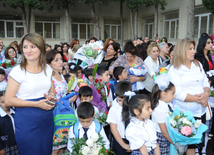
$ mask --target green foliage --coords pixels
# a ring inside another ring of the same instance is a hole
[[[107,5],[109,1],[108,0],[78,0],[78,2],[85,4],[85,5],[93,7],[97,1],[99,1],[100,4]]]
[[[34,9],[43,10],[44,8],[44,4],[40,2],[42,1],[39,0],[3,0],[4,3],[8,5],[12,8],[16,9],[18,7],[24,7],[22,6],[27,5],[29,8]]]
[[[203,4],[205,8],[213,14],[214,14],[214,1],[212,0],[202,0],[202,4]]]
[[[69,7],[73,8],[74,7],[76,2],[78,1],[76,0],[47,0],[48,4],[49,2],[49,6],[48,10],[50,13],[53,12],[53,9],[55,5],[60,11],[61,8],[66,9],[70,8]]]
[[[142,0],[144,4],[144,5],[148,7],[148,6],[160,4],[161,6],[161,10],[165,10],[165,7],[167,4],[166,0]]]
[[[143,0],[125,0],[125,4],[129,9],[133,11],[137,11],[144,5]]]

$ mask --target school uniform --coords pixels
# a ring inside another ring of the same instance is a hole
[[[69,152],[72,152],[72,148],[70,148],[74,145],[71,144],[71,140],[69,139],[74,138],[76,138],[74,132],[73,128],[75,126],[73,126],[71,128],[70,126],[69,132],[68,139],[67,150],[68,148]],[[109,142],[104,131],[103,127],[102,126],[100,133],[99,133],[103,138],[104,143],[105,141],[105,145],[104,145],[106,149],[109,149]],[[95,131],[96,133],[95,124],[93,120],[92,122],[88,129],[86,135],[87,133],[87,137],[88,137],[92,136]],[[78,139],[83,138],[83,136],[85,132],[82,125],[81,124],[80,122],[78,128],[79,132],[79,136]]]
[[[166,103],[160,100],[159,101],[157,106],[152,113],[152,121],[155,123],[156,127],[157,135],[158,139],[157,141],[159,145],[160,149],[161,155],[169,155],[170,143],[162,134],[161,130],[158,124],[161,123],[165,123],[167,126],[167,121],[166,117],[170,117],[169,113],[170,111],[170,107],[172,110],[172,104],[170,103]]]
[[[106,120],[109,124],[112,123],[117,125],[117,129],[121,137],[126,144],[129,144],[128,140],[125,137],[125,125],[123,121],[122,120],[122,107],[116,100],[115,102],[116,98],[114,101],[115,103],[110,109],[108,115],[107,120]],[[126,152],[126,150],[121,147],[119,143],[118,143],[114,137],[113,138],[113,143],[112,148],[113,152],[117,155],[127,155],[131,153]]]
[[[141,155],[140,151],[138,150],[144,145],[145,145],[149,154],[149,155],[153,155],[154,153],[154,151],[153,150],[158,146],[156,145],[157,141],[156,131],[155,124],[149,119],[145,119],[145,121],[142,121],[134,117],[131,117],[129,125],[127,127],[125,132],[127,140],[129,141],[130,149],[132,150],[132,154],[130,155]]]
[[[15,113],[14,110],[10,109],[10,114],[7,114],[0,106],[0,150],[4,149],[6,153],[5,155],[19,155],[18,147],[17,147],[15,139],[15,130],[14,119],[13,117]]]

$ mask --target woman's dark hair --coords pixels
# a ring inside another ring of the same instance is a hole
[[[133,55],[137,55],[137,49],[134,45],[132,41],[133,40],[128,40],[125,45],[124,48],[124,52],[127,53],[127,52],[132,54]]]
[[[13,49],[16,54],[15,47],[14,49],[11,45],[9,48],[8,46],[5,50],[4,54],[6,59],[10,59],[9,55],[8,51],[9,53],[9,49]],[[15,57],[17,57],[16,55]]]
[[[113,48],[116,53],[115,52],[115,57],[117,55],[119,47],[118,49],[118,46],[116,42],[115,43],[111,43],[107,45],[106,50],[107,53],[107,49],[111,44]]]
[[[74,44],[78,44],[76,43],[80,41],[77,39],[73,39],[70,44],[70,46],[71,50],[74,46]]]
[[[137,56],[141,58],[143,60],[145,60],[147,56],[147,50],[148,44],[147,43],[144,43],[140,44],[136,46],[137,50]]]
[[[67,83],[69,83],[69,81],[70,75],[68,74],[67,74],[63,75],[63,76]]]
[[[122,66],[118,66],[114,68],[113,71],[113,75],[116,80],[119,80],[119,77],[118,76],[122,74],[122,73],[125,68]]]
[[[61,53],[56,50],[49,50],[51,51],[47,51],[46,56],[46,60],[47,64],[50,64],[54,59],[57,54],[59,54]]]
[[[211,39],[212,43],[213,42],[212,38],[209,36],[201,36],[198,43],[197,49],[197,53],[201,54],[205,59],[204,53],[204,49],[206,45],[208,39]],[[210,51],[208,51],[207,55],[210,55]]]
[[[80,104],[77,109],[77,114],[79,118],[84,119],[90,118],[94,116],[94,109],[93,105],[89,102],[84,102],[80,103]]]
[[[137,117],[136,116],[135,112],[134,114],[134,109],[137,109],[141,114],[143,106],[146,102],[150,102],[150,98],[147,95],[143,94],[139,94],[132,96],[130,100],[129,97],[130,96],[126,96],[123,101],[122,119],[125,123],[125,126],[126,128],[130,121],[130,114],[131,112],[131,116]]]
[[[164,37],[161,39],[161,43],[164,38],[165,42],[166,43],[167,43],[167,39],[168,38]]]
[[[121,97],[119,98],[124,98],[125,96],[124,97],[125,92],[130,91],[132,91],[132,87],[130,82],[128,81],[119,81],[121,82],[117,83],[115,90],[115,95]]]
[[[90,43],[91,40],[95,40],[95,42],[99,40],[95,37],[91,37],[89,40]]]
[[[79,98],[83,97],[82,96],[86,97],[90,97],[93,96],[93,92],[91,88],[88,86],[82,86],[81,88],[80,86],[79,93]]]
[[[152,90],[152,98],[151,107],[153,111],[157,106],[159,98],[160,100],[161,95],[161,91],[158,86],[159,85],[155,84]],[[170,82],[168,86],[164,91],[167,92],[173,88],[174,87],[175,87],[173,83]]]
[[[0,74],[6,75],[5,74],[5,70],[0,68]]]

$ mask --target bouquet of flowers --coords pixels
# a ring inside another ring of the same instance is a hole
[[[80,48],[76,53],[74,57],[75,59],[79,59],[83,61],[83,62],[88,65],[86,66],[84,64],[83,68],[85,68],[88,66],[95,65],[95,64],[99,64],[102,60],[104,55],[103,54],[103,50],[102,52],[103,46],[103,45],[102,41],[95,41],[97,42],[87,44]]]
[[[75,155],[105,155],[109,155],[111,153],[115,154],[112,151],[108,150],[104,147],[104,143],[103,139],[100,135],[95,132],[94,132],[92,136],[88,138],[88,139],[86,142],[84,138],[82,138],[77,141],[77,139],[72,137],[71,142],[73,144],[72,149],[73,150],[72,154]]]
[[[146,72],[147,74],[147,68],[146,70],[145,66],[140,65],[136,64],[134,64],[133,63],[132,68],[129,69],[129,74],[132,75],[139,77],[145,76]],[[145,86],[143,82],[142,81],[138,81],[133,83],[132,84],[132,91],[136,91],[142,89],[144,89]]]
[[[13,67],[17,65],[18,63],[16,59],[5,59],[7,60],[2,63],[1,64],[1,68],[5,70],[5,77],[7,77],[7,76],[13,68]]]
[[[207,129],[208,128],[205,124],[201,123],[201,119],[196,121],[193,116],[191,111],[183,112],[185,113],[180,112],[176,107],[172,114],[170,111],[169,113],[171,117],[167,117],[167,126],[169,135],[174,144],[176,142],[180,145],[185,145],[196,144],[201,143],[202,135]],[[174,155],[178,154],[174,145],[170,144],[170,155]]]
[[[68,88],[67,93],[68,93],[72,90],[74,90],[78,83],[78,79],[75,77],[73,75],[68,84]]]
[[[161,39],[160,38],[156,40],[156,43],[159,44],[161,43]]]
[[[107,125],[107,122],[106,122],[108,114],[108,111],[103,112],[105,111],[100,111],[99,113],[95,115],[95,119],[99,121],[100,124],[104,126]]]
[[[164,67],[160,68],[159,68],[157,72],[155,72],[155,74],[153,78],[155,80],[157,76],[163,73],[168,73],[167,69]]]

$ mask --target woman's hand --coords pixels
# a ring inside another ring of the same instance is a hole
[[[45,98],[52,101],[53,102],[58,101],[55,97],[55,96],[51,94],[47,95],[48,94],[44,93]]]
[[[75,101],[77,99],[77,95],[72,96],[74,97],[69,98],[69,102],[71,103]]]
[[[139,77],[132,75],[130,75],[129,80],[132,84],[133,83],[139,81],[143,81],[144,77]]]
[[[208,103],[207,102],[207,101],[209,97],[209,93],[207,92],[205,92],[203,93],[195,95],[199,97],[197,102],[199,103],[204,107],[206,107]]]
[[[6,153],[4,149],[3,149],[1,150],[0,151],[0,155],[5,155],[5,153]]]
[[[42,99],[44,100],[37,101],[36,107],[44,110],[48,111],[55,107],[55,105],[51,105],[46,102],[50,101],[47,99]]]
[[[122,148],[126,150],[126,152],[132,152],[132,150],[130,148],[129,144],[123,143],[125,144],[121,147],[124,147]]]

